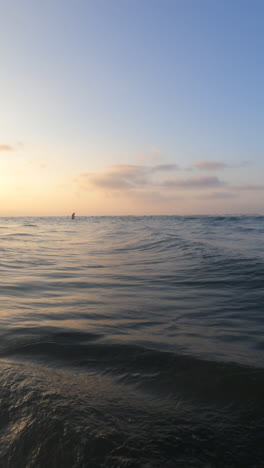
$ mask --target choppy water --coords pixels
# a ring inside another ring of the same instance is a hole
[[[0,218],[0,231],[0,466],[5,468],[58,467],[145,467],[260,467],[264,466],[264,226],[264,217],[238,217],[79,217],[73,221],[69,218]]]

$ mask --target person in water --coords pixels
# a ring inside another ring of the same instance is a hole
[[[75,219],[75,212],[73,212],[72,215],[72,219]]]

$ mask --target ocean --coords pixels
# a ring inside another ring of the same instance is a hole
[[[0,468],[97,468],[250,467],[264,467],[264,216],[206,216],[76,217],[74,221],[69,217],[0,218],[1,281],[0,294]]]

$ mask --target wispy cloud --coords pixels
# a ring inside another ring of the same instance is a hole
[[[203,194],[198,196],[199,199],[204,199],[208,200],[212,199],[216,200],[220,199],[230,199],[235,198],[239,195],[238,194],[233,192],[233,193],[229,191],[220,191],[218,192],[211,192]]]
[[[13,146],[6,144],[0,144],[0,152],[10,152],[15,151],[15,148]]]
[[[161,150],[155,146],[152,146],[151,148],[151,152],[155,153],[156,154],[161,154]]]
[[[183,198],[181,195],[177,194],[171,194],[163,193],[160,191],[156,190],[152,190],[149,188],[148,190],[140,189],[135,189],[137,190],[127,192],[127,196],[136,199],[140,202],[140,201],[144,200],[144,204],[146,202],[154,203],[152,202],[160,202],[165,203],[169,201],[176,200],[182,200]]]
[[[112,166],[105,171],[94,173],[82,173],[76,179],[79,186],[84,189],[94,188],[98,188],[110,190],[129,190],[155,184],[154,177],[161,173],[172,172],[170,171],[178,170],[178,166],[175,164],[167,164],[152,166],[138,165],[118,164]]]
[[[152,146],[149,151],[143,153],[139,153],[137,156],[137,158],[143,161],[153,163],[158,161],[162,159],[162,153],[160,149],[154,146]]]
[[[202,170],[211,171],[222,170],[226,168],[230,167],[228,164],[222,161],[199,161],[193,164],[197,169]]]
[[[154,166],[149,170],[152,172],[166,172],[178,170],[180,169],[178,165],[176,164],[163,164],[161,165]]]
[[[264,184],[255,184],[257,185],[249,184],[242,184],[238,185],[232,186],[232,190],[241,191],[259,191],[264,190]]]
[[[217,177],[194,177],[187,179],[183,179],[171,178],[166,180],[161,184],[165,187],[177,188],[184,189],[184,188],[189,189],[201,189],[213,187],[220,187],[226,185],[226,182],[221,180]]]
[[[194,167],[199,170],[210,171],[214,171],[223,170],[227,168],[241,168],[245,167],[249,165],[249,161],[243,161],[239,163],[235,164],[231,164],[227,163],[224,161],[210,161],[206,160],[208,161],[200,161],[193,163],[193,167]]]

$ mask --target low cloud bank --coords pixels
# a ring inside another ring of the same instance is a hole
[[[243,198],[245,192],[255,192],[264,190],[264,185],[254,184],[244,184],[236,185],[214,175],[202,176],[196,176],[191,172],[189,177],[184,177],[180,175],[181,171],[177,164],[142,165],[126,164],[117,164],[109,167],[104,170],[95,172],[84,172],[76,176],[75,181],[80,191],[96,191],[104,196],[129,199],[134,201],[142,199],[142,203],[164,201],[162,202],[172,201],[178,199],[193,201],[198,200],[223,200]],[[219,168],[224,166],[224,163],[211,163]]]

